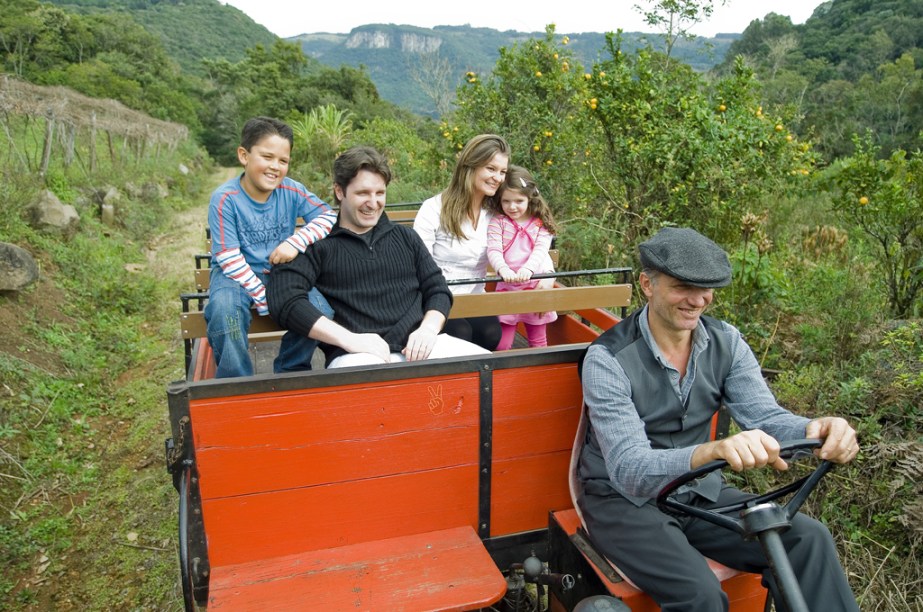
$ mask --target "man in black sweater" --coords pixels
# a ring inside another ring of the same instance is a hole
[[[334,195],[340,209],[336,225],[328,236],[312,245],[290,262],[273,268],[268,285],[267,296],[270,314],[279,325],[321,342],[328,368],[488,353],[478,346],[440,333],[452,304],[452,295],[441,272],[417,234],[411,228],[391,223],[384,211],[387,186],[392,176],[385,157],[371,147],[354,147],[338,157],[334,164]],[[335,312],[334,321],[325,317],[307,298],[308,291],[315,287],[324,295]]]

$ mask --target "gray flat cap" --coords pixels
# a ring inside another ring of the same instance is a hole
[[[710,239],[690,228],[664,228],[648,240],[639,245],[641,263],[644,268],[656,270],[673,277],[690,285],[706,288],[715,288],[727,286],[731,281],[731,268],[727,255],[723,249]]]

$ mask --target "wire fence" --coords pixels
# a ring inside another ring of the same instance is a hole
[[[100,161],[98,147],[105,149],[112,164],[136,162],[148,156],[157,156],[162,148],[173,149],[189,137],[188,128],[183,125],[156,119],[141,112],[133,110],[114,100],[92,98],[60,86],[40,86],[0,73],[0,137],[5,136],[7,164],[35,170],[44,177],[54,156],[60,155],[60,162],[66,167],[76,161],[82,163],[88,172],[97,172]]]

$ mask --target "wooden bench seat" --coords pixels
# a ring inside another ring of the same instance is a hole
[[[297,554],[216,568],[212,571],[208,610],[260,611],[292,609],[294,602],[310,602],[310,608],[327,612],[465,610],[487,607],[500,599],[506,591],[506,582],[473,529],[466,526],[316,551],[308,555]]]

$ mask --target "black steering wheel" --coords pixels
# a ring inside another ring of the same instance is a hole
[[[663,512],[677,512],[696,517],[745,535],[749,535],[742,519],[731,515],[737,514],[746,509],[768,503],[796,491],[795,495],[782,507],[786,519],[790,521],[825,474],[831,470],[834,464],[823,459],[812,473],[794,482],[771,491],[737,503],[715,508],[701,508],[678,501],[670,496],[681,486],[728,465],[726,461],[721,459],[709,462],[682,475],[663,488],[657,496],[656,503]],[[787,460],[811,455],[807,450],[821,447],[823,440],[816,439],[802,439],[784,442],[780,446],[780,456]]]
[[[770,585],[774,601],[790,612],[808,612],[808,608],[779,535],[791,526],[791,520],[823,477],[834,465],[823,459],[812,473],[792,483],[763,494],[732,504],[721,507],[707,508],[696,507],[676,500],[672,495],[680,486],[728,465],[725,460],[716,460],[689,471],[664,487],[659,494],[656,501],[659,508],[664,512],[680,513],[698,518],[739,533],[745,539],[754,539],[758,540],[767,558],[775,583]],[[822,446],[822,441],[815,439],[804,439],[781,443],[780,456],[784,459],[796,459],[802,455],[811,455],[808,450]],[[773,501],[794,492],[793,496],[782,507]]]

